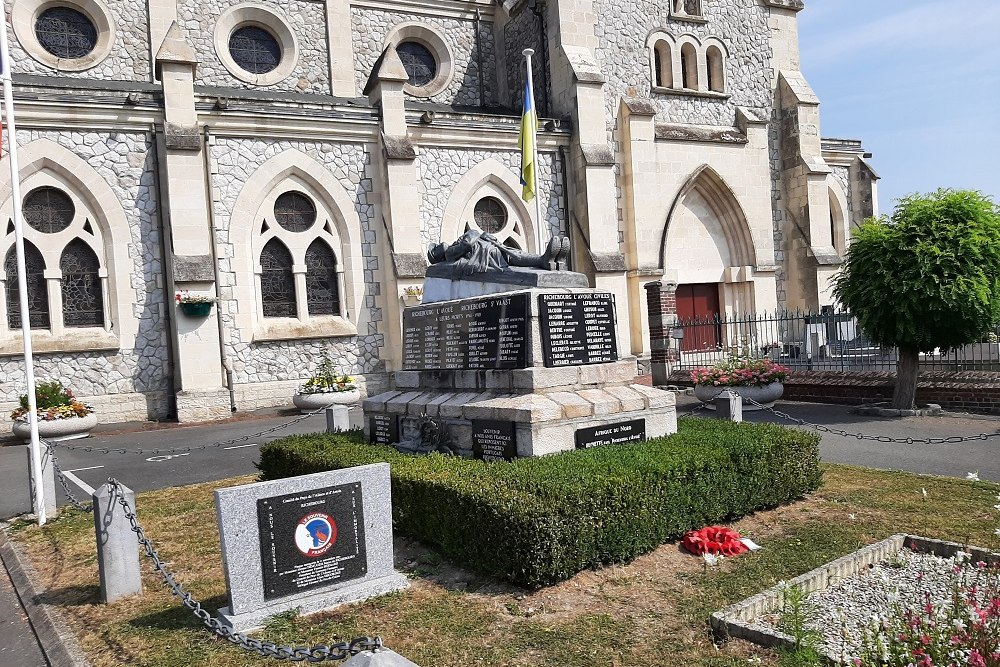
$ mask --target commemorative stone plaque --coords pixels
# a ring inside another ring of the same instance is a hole
[[[646,426],[645,419],[639,419],[630,421],[614,423],[601,426],[584,428],[577,430],[575,435],[576,447],[580,449],[646,440]]]
[[[518,457],[515,429],[515,424],[511,422],[484,420],[472,420],[473,451],[475,458],[487,461],[513,461]]]
[[[225,574],[229,590],[229,607],[219,610],[220,621],[239,631],[260,627],[272,616],[295,608],[309,614],[407,587],[406,578],[394,571],[389,474],[388,464],[378,464],[216,490],[215,494]]]
[[[369,422],[369,439],[371,444],[388,445],[392,445],[400,442],[399,416],[380,414],[371,416]]]
[[[615,297],[609,293],[589,294],[540,294],[540,319],[545,367],[556,367],[610,363],[618,360],[618,352],[615,321]]]
[[[403,323],[404,369],[409,370],[480,370],[525,368],[528,364],[529,303],[527,294],[513,294],[508,296],[483,298],[470,303],[432,305],[405,310]]]
[[[265,600],[270,600],[307,590],[363,577],[367,572],[362,493],[360,482],[324,489],[261,499],[257,501],[257,512],[259,524],[264,593]]]

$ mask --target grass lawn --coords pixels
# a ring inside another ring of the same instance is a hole
[[[362,635],[381,635],[387,645],[423,667],[500,666],[605,667],[609,665],[735,667],[758,655],[765,664],[778,665],[776,654],[741,641],[713,646],[706,619],[715,610],[894,533],[906,532],[998,549],[1000,514],[995,509],[999,485],[825,464],[823,488],[804,500],[740,520],[732,526],[766,548],[708,569],[700,559],[683,554],[676,544],[668,544],[626,565],[584,572],[561,584],[530,592],[464,572],[414,542],[396,540],[397,567],[411,578],[410,590],[305,619],[285,615],[257,635],[278,643],[325,643]],[[274,664],[213,638],[162,586],[143,557],[146,595],[107,606],[99,605],[92,516],[68,509],[42,529],[30,524],[15,524],[10,535],[29,553],[50,602],[60,607],[95,667],[229,667]],[[181,583],[211,610],[226,604],[212,489],[254,481],[248,477],[223,482],[140,494],[137,503],[140,520]]]

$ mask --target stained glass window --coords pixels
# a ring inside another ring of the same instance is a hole
[[[320,240],[316,240],[308,248],[306,254],[306,285],[308,305],[308,311],[310,315],[340,315],[340,310],[336,258],[333,252],[327,244]]]
[[[501,231],[507,223],[508,214],[506,209],[502,202],[494,197],[484,197],[477,202],[474,211],[474,216],[477,226],[484,232],[495,235]]]
[[[63,192],[53,187],[41,187],[32,191],[25,197],[23,205],[23,216],[26,223],[35,230],[45,233],[57,233],[69,227],[75,215],[75,207],[69,196]]]
[[[103,301],[101,280],[99,274],[100,264],[97,256],[91,248],[80,239],[76,239],[65,248],[60,259],[63,320],[65,327],[104,327]]]
[[[425,86],[435,79],[437,72],[437,62],[431,51],[421,43],[410,41],[399,43],[396,49],[399,56],[409,77],[409,84],[418,87]]]
[[[46,51],[59,58],[70,59],[82,58],[90,54],[96,46],[98,33],[94,24],[85,14],[73,8],[56,6],[44,10],[38,17],[35,24],[35,33],[39,43]]]
[[[41,254],[32,243],[25,241],[24,245],[30,325],[32,329],[47,329],[50,325],[47,289],[44,274],[45,265]],[[15,247],[11,248],[6,257],[4,266],[6,278],[6,298],[9,329],[19,329],[21,324],[18,277]]]
[[[294,275],[292,271],[293,260],[290,253],[280,241],[273,239],[265,245],[261,255],[261,293],[264,317],[297,317],[297,312]]]
[[[274,209],[275,219],[282,228],[294,232],[303,232],[310,228],[317,218],[317,212],[315,206],[310,198],[301,192],[289,191],[281,195],[276,199]]]
[[[244,70],[255,74],[262,74],[270,72],[277,68],[281,61],[282,49],[277,39],[268,31],[262,27],[251,25],[246,25],[235,30],[230,36],[229,45],[230,54],[234,61]]]

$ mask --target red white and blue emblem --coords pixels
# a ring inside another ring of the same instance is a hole
[[[336,524],[329,515],[322,513],[312,513],[302,518],[297,525],[295,533],[295,543],[298,550],[303,554],[309,557],[317,557],[323,555],[332,547],[336,540],[337,532]]]

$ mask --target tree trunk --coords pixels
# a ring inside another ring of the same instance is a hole
[[[897,365],[896,381],[891,408],[908,410],[914,408],[919,359],[919,350],[915,348],[904,348],[900,347]]]

